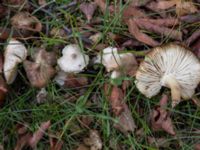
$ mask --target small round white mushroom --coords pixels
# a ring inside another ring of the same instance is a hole
[[[12,39],[9,41],[4,53],[4,59],[5,59],[3,67],[4,71],[4,75],[6,80],[8,84],[10,84],[15,80],[17,73],[17,65],[25,60],[27,56],[27,50],[24,45],[20,42],[14,39]]]
[[[136,85],[140,92],[146,96],[150,98],[158,94],[162,86],[167,87],[171,89],[172,101],[172,107],[174,107],[181,101],[181,97],[184,99],[188,99],[192,97],[198,84],[200,80],[200,62],[192,52],[186,48],[182,46],[174,44],[169,44],[163,46],[157,47],[147,54],[144,60],[141,64],[136,74]]]
[[[111,74],[111,78],[114,78],[112,79],[119,77],[123,74],[125,73],[126,75],[133,67],[137,66],[137,62],[134,55],[131,53],[118,53],[117,48],[112,47],[108,47],[103,50],[102,54],[99,54],[95,63],[101,63],[105,66],[107,71],[109,72],[113,72]]]
[[[62,51],[63,56],[57,60],[57,64],[58,64],[61,70],[67,73],[78,73],[82,71],[83,71],[83,69],[87,66],[89,62],[89,58],[88,55],[84,54],[81,50],[79,46],[74,44],[69,44],[71,45],[67,45]]]

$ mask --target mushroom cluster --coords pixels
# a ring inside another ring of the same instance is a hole
[[[172,101],[172,107],[174,107],[181,101],[181,97],[184,99],[188,99],[192,97],[198,84],[200,80],[200,63],[198,59],[191,51],[184,47],[176,44],[168,44],[163,46],[153,48],[146,56],[144,60],[140,65],[138,70],[136,74],[136,85],[140,92],[149,98],[158,94],[162,86],[167,87],[171,89]]]

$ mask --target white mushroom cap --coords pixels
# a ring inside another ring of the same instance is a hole
[[[108,47],[104,49],[103,50],[102,54],[99,54],[96,61],[94,62],[98,63],[102,63],[105,66],[107,71],[110,72],[112,71],[111,76],[112,79],[116,78],[120,76],[124,73],[126,73],[132,68],[135,66],[137,66],[137,62],[134,55],[131,53],[123,53],[119,54],[117,50],[117,48],[112,47]]]
[[[172,99],[173,100],[172,105],[173,107],[180,102],[181,98],[186,99],[191,98],[194,93],[197,86],[200,80],[200,62],[192,52],[184,47],[174,44],[169,44],[164,46],[154,48],[151,52],[147,54],[144,60],[141,64],[136,74],[136,85],[139,90],[146,96],[150,98],[155,95],[158,94],[162,86],[167,87],[171,89]]]
[[[4,57],[5,59],[3,68],[4,70],[4,75],[6,80],[8,84],[11,84],[14,80],[17,74],[17,65],[26,59],[27,55],[27,50],[24,45],[20,42],[14,39],[11,39],[8,43],[8,44],[5,50]]]
[[[79,46],[74,44],[69,44],[71,45],[67,45],[62,51],[63,56],[57,60],[57,62],[59,66],[62,71],[70,73],[70,72],[75,73],[81,72],[88,64],[89,63],[89,59],[88,55],[83,54]]]

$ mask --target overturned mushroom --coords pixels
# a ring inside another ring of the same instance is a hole
[[[31,83],[32,86],[34,87],[41,88],[46,86],[49,81],[54,75],[56,72],[56,71],[53,66],[56,64],[56,56],[54,52],[48,52],[44,49],[39,49],[35,54],[33,57],[34,61],[34,62],[28,60],[24,61],[24,64],[23,64],[28,78]]]
[[[24,45],[20,42],[14,39],[12,39],[9,41],[4,53],[4,63],[3,67],[4,73],[5,78],[8,84],[10,84],[15,80],[17,73],[17,68],[18,64],[22,62],[26,59],[27,55],[27,50]]]
[[[62,51],[63,56],[59,58],[57,62],[61,70],[67,73],[78,73],[82,71],[83,71],[83,69],[87,66],[89,62],[89,58],[88,55],[83,54],[79,46],[74,44],[69,44],[71,45],[67,45]]]
[[[173,44],[169,44],[163,46],[157,47],[147,54],[144,60],[141,64],[136,74],[136,85],[140,92],[141,92],[146,96],[150,98],[155,95],[158,94],[162,86],[167,87],[171,89],[172,101],[172,107],[174,107],[181,101],[181,97],[184,99],[188,99],[192,97],[198,84],[200,80],[200,62],[191,51],[184,47],[179,45]]]
[[[117,50],[117,48],[109,47],[108,47],[103,50],[102,55],[100,53],[98,56],[96,63],[101,63],[105,66],[107,71],[109,72],[113,72],[111,74],[111,78],[114,78],[112,79],[119,77],[124,73],[125,74],[129,74],[133,69],[134,67],[136,71],[137,66],[137,62],[133,54],[131,53],[123,53],[119,54]]]

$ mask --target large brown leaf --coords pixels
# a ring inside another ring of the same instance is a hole
[[[151,125],[153,130],[156,131],[163,130],[172,135],[175,135],[176,134],[173,128],[173,124],[169,113],[164,107],[166,107],[168,99],[167,95],[163,95],[163,96],[160,101],[158,106],[155,107],[150,114]]]
[[[128,28],[130,33],[139,41],[146,44],[152,46],[156,46],[160,44],[149,36],[145,34],[140,31],[138,26],[136,22],[135,23],[135,19],[129,19],[128,22]]]
[[[85,15],[88,21],[90,21],[91,20],[93,15],[95,11],[97,6],[96,3],[93,2],[89,3],[84,2],[84,4],[83,2],[80,6],[80,9]]]

